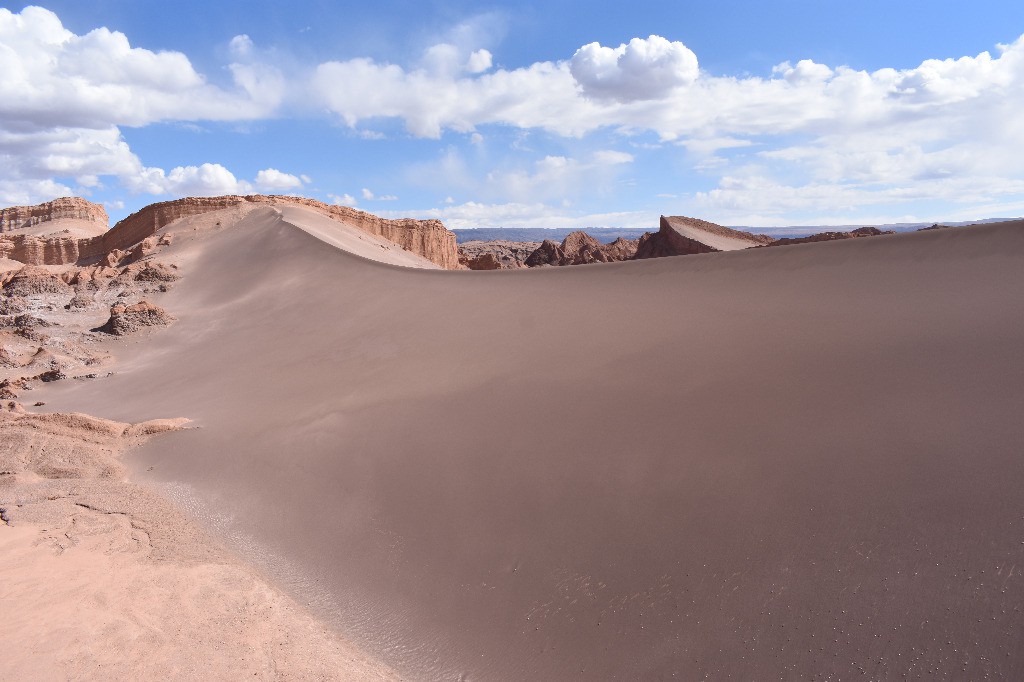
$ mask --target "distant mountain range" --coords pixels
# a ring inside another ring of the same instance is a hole
[[[620,237],[627,239],[637,239],[646,232],[656,232],[659,227],[653,226],[647,229],[609,228],[586,227],[580,228],[478,228],[453,229],[459,243],[471,241],[485,241],[504,240],[518,242],[541,242],[546,239],[560,242],[571,233],[575,231],[583,231],[604,243],[609,243]]]
[[[648,229],[630,228],[585,227],[579,228],[516,228],[510,227],[453,229],[458,242],[504,240],[518,242],[540,242],[546,239],[561,241],[572,232],[579,230],[591,235],[603,243],[609,243],[620,237],[627,239],[637,239],[646,232],[658,232],[658,226],[652,226]],[[811,225],[772,227],[728,226],[736,229],[759,234],[766,234],[775,238],[786,237],[802,237],[828,231],[847,231],[862,227],[869,226],[900,232],[914,231],[935,224],[931,222],[881,224],[869,225],[859,224],[841,225]],[[950,226],[958,226],[1014,220],[1019,218],[991,218],[982,220],[951,222],[947,221],[940,224]]]

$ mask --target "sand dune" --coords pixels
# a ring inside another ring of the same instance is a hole
[[[1024,426],[1024,315],[1024,228],[1012,224],[571,268],[481,273],[393,267],[348,253],[350,237],[314,238],[324,226],[301,209],[255,210],[216,230],[202,215],[164,228],[181,232],[166,253],[184,276],[160,303],[179,320],[144,345],[113,341],[120,371],[99,385],[63,382],[37,391],[53,410],[78,410],[128,422],[181,414],[200,427],[149,441],[128,460],[136,478],[161,484],[335,627],[412,679],[650,679],[950,676],[1020,678],[1024,673],[1021,649],[1024,552]]]

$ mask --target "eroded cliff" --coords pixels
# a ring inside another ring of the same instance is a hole
[[[105,228],[109,222],[108,215],[102,206],[77,197],[66,197],[32,206],[18,206],[0,209],[0,234],[37,225],[43,223],[63,219],[71,219],[97,223]]]

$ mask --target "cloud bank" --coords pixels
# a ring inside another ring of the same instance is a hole
[[[112,179],[127,191],[158,195],[301,190],[309,184],[303,177],[275,168],[262,169],[249,181],[211,158],[169,169],[146,166],[122,139],[121,128],[162,122],[257,121],[280,117],[330,117],[369,139],[386,135],[376,128],[381,121],[399,120],[411,136],[435,140],[452,133],[484,149],[490,125],[580,141],[576,155],[540,151],[531,162],[510,168],[498,163],[478,181],[462,183],[479,206],[531,205],[530,196],[553,202],[560,191],[571,198],[629,166],[634,156],[607,148],[610,135],[626,144],[640,136],[653,137],[655,149],[672,150],[696,171],[714,180],[712,189],[672,191],[712,214],[776,222],[797,211],[835,212],[867,202],[898,204],[939,198],[990,207],[1021,196],[1024,177],[1016,151],[1024,147],[1024,127],[1017,122],[1024,102],[1024,37],[975,56],[927,60],[914,68],[867,71],[801,59],[776,65],[763,76],[729,77],[702,72],[696,55],[684,44],[655,34],[612,47],[590,42],[563,58],[510,69],[496,64],[495,54],[458,33],[428,48],[407,66],[362,58],[296,66],[288,75],[245,34],[227,43],[229,84],[213,85],[181,52],[156,52],[131,45],[126,35],[100,27],[81,36],[67,30],[54,12],[29,6],[17,14],[0,8],[0,201],[24,203],[101,187]],[[335,188],[337,200],[354,203],[354,197]],[[453,187],[439,196],[458,190],[459,174],[452,174]],[[381,195],[369,200],[396,200],[395,195]]]

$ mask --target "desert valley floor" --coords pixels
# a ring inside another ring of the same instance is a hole
[[[496,272],[448,271],[303,206],[264,206],[210,212],[172,222],[156,233],[173,235],[153,258],[174,266],[181,278],[153,299],[177,321],[139,336],[98,338],[96,348],[112,356],[111,376],[43,383],[21,398],[28,413],[82,413],[121,424],[108,432],[140,439],[96,446],[117,451],[131,485],[168,509],[151,514],[155,547],[172,546],[193,531],[214,538],[186,562],[191,573],[169,570],[158,552],[148,559],[148,591],[172,583],[222,585],[159,606],[169,614],[246,585],[239,609],[288,640],[286,661],[265,649],[206,670],[224,679],[339,678],[509,680],[623,679],[1022,679],[1024,673],[1024,226],[1010,223],[615,263]],[[20,576],[1,593],[0,618],[21,628],[0,660],[28,672],[45,656],[55,671],[103,680],[88,634],[59,637],[76,605],[120,560],[108,546],[35,547],[44,521],[18,523],[18,511],[42,480],[37,472],[0,483],[6,575]],[[152,674],[189,680],[220,654],[205,640],[179,651],[165,623],[105,602],[104,617],[134,622],[133,629],[96,631],[127,655],[158,640],[165,649]],[[27,604],[66,611],[29,620],[2,604],[25,596]],[[40,594],[81,575],[94,576],[50,606]],[[191,420],[175,430],[126,426],[167,418]],[[254,592],[262,595],[263,617],[252,610]]]

